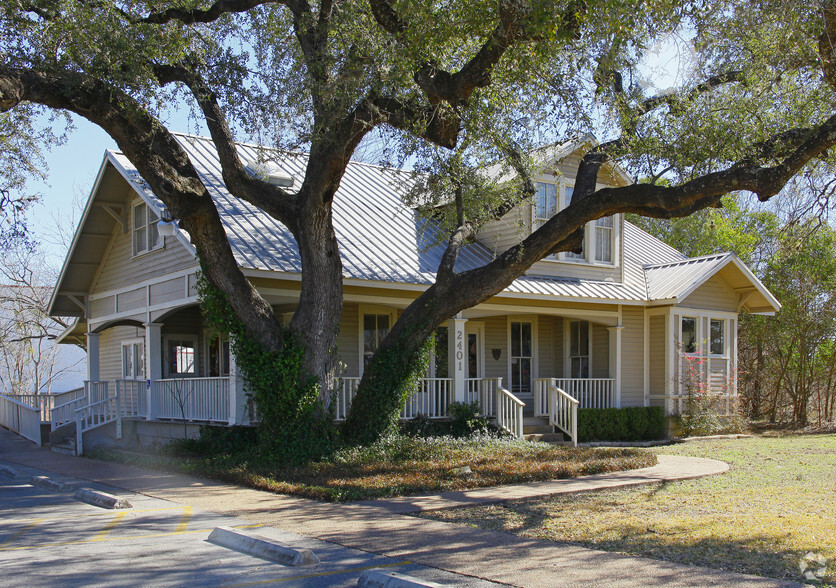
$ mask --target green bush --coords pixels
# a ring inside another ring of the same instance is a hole
[[[587,409],[578,409],[578,438],[579,442],[598,441],[639,441],[661,439],[665,434],[665,418],[663,410],[659,407],[629,407],[625,408]]]

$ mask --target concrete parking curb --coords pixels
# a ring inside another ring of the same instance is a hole
[[[123,509],[132,508],[132,505],[126,500],[110,494],[88,488],[81,488],[75,492],[74,497],[81,501],[92,505],[110,509]]]
[[[21,477],[19,472],[13,468],[6,466],[0,466],[0,475],[10,478],[15,479]]]
[[[386,572],[379,570],[367,570],[361,575],[356,586],[364,588],[443,588],[451,585],[441,584],[423,580],[407,575],[394,572]]]
[[[248,534],[242,531],[223,526],[214,528],[208,538],[209,542],[289,566],[320,564],[319,558],[309,549],[293,549],[282,545],[277,541],[255,534]]]
[[[29,482],[32,485],[58,492],[69,492],[73,491],[73,487],[67,484],[56,481],[44,476],[33,476]]]

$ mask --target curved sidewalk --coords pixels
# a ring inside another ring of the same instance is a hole
[[[670,481],[722,473],[729,469],[726,463],[708,459],[660,456],[659,464],[650,468],[570,479],[404,498],[345,504],[324,503],[195,478],[49,452],[0,429],[0,460],[90,480],[182,504],[186,504],[368,552],[394,557],[452,572],[516,586],[597,586],[646,588],[652,586],[753,586],[786,587],[800,584],[583,548],[410,516],[419,511],[601,489]]]

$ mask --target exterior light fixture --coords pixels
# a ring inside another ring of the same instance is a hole
[[[157,224],[157,228],[158,234],[162,237],[174,237],[178,228],[177,221],[172,218],[167,208],[163,207],[161,211],[161,217]]]

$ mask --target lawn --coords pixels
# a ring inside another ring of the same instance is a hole
[[[228,453],[213,451],[202,455],[180,451],[157,455],[136,454],[107,450],[92,451],[92,457],[199,475],[265,490],[336,502],[420,494],[552,479],[646,467],[657,464],[655,454],[642,450],[615,448],[580,448],[558,447],[546,444],[484,437],[458,439],[448,438],[414,438],[401,436],[388,438],[371,446],[343,449],[323,461],[295,467],[266,463],[250,452]],[[468,465],[472,473],[464,474],[455,470]]]
[[[659,454],[686,455],[718,459],[728,462],[732,469],[724,475],[658,485],[513,502],[500,505],[437,511],[423,516],[549,540],[579,544],[588,547],[777,578],[804,581],[798,562],[810,551],[827,559],[826,585],[836,584],[836,435],[793,435],[731,440],[700,441],[656,449]]]

